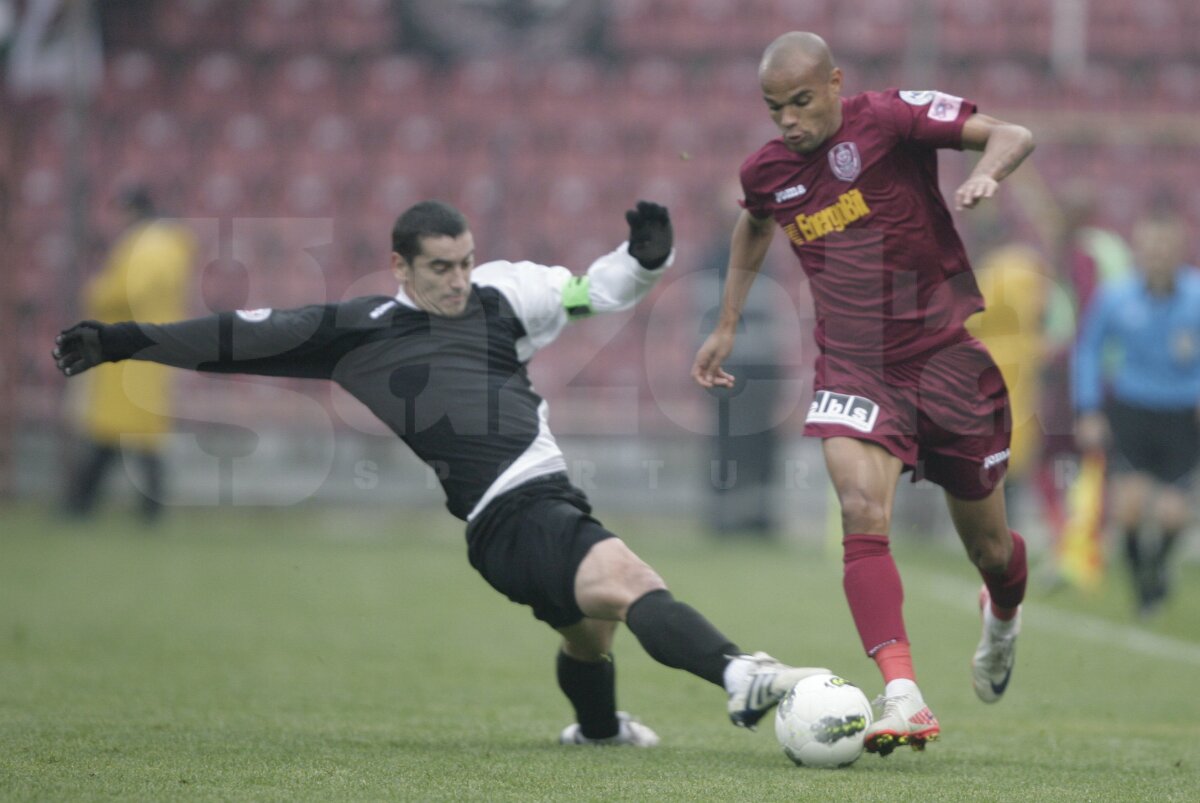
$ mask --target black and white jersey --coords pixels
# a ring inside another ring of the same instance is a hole
[[[479,265],[472,273],[472,291],[464,314],[451,319],[419,310],[402,290],[395,297],[377,296],[287,310],[238,311],[164,325],[136,324],[151,343],[132,358],[203,371],[327,379],[337,382],[381,419],[435,472],[445,491],[450,512],[469,521],[496,495],[538,476],[566,470],[565,461],[547,425],[547,403],[533,390],[525,365],[536,351],[554,340],[573,316],[626,309],[646,295],[663,271],[644,269],[623,246],[593,263],[585,276],[574,276],[566,268],[500,261]]]

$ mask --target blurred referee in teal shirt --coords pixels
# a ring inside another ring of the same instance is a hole
[[[1187,233],[1184,221],[1173,212],[1163,211],[1149,214],[1134,225],[1133,243],[1138,270],[1132,277],[1104,287],[1087,310],[1074,354],[1073,385],[1077,440],[1082,451],[1110,447],[1113,476],[1112,514],[1123,535],[1125,556],[1131,572],[1140,615],[1149,615],[1168,597],[1168,559],[1190,519],[1189,490],[1200,452],[1200,269],[1185,263]],[[1115,346],[1116,360],[1110,372],[1107,357]],[[1159,536],[1156,544],[1146,537],[1157,528]]]

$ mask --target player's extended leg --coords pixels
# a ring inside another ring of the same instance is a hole
[[[1020,630],[1020,606],[1024,596],[1027,577],[1026,545],[1020,535],[1010,530],[1008,526],[1002,480],[987,496],[977,500],[962,500],[947,493],[946,498],[952,520],[969,557],[981,574],[984,584],[980,599],[983,633],[972,662],[974,690],[981,700],[991,703],[999,700],[1007,688],[1015,660],[1015,640]]]
[[[692,607],[675,599],[657,573],[618,538],[609,538],[595,544],[580,564],[575,580],[576,603],[586,617],[623,620],[650,656],[666,666],[682,669],[725,689],[729,696],[729,713],[732,721],[739,726],[752,727],[800,680],[810,675],[827,672],[825,668],[799,668],[787,666],[762,653],[747,655]]]
[[[832,437],[822,441],[827,468],[841,505],[844,546],[843,588],[865,652],[876,661],[884,680],[883,713],[865,734],[866,750],[887,756],[898,745],[910,745],[918,749],[939,735],[939,725],[924,702],[917,684],[902,612],[903,585],[890,550],[888,536],[897,481],[904,466],[900,460],[876,444],[845,437]]]
[[[574,708],[578,720],[564,729],[560,736],[560,743],[572,745],[628,745],[651,748],[659,743],[659,737],[648,727],[616,708],[615,666],[611,652],[613,638],[618,622],[586,618],[570,626],[558,628],[563,640],[556,662],[556,673],[559,686]]]

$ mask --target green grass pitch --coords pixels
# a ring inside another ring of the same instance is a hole
[[[345,512],[304,506],[276,512],[241,509],[173,511],[163,529],[151,533],[115,513],[87,525],[62,524],[27,506],[0,508],[0,800],[586,800],[1189,801],[1199,799],[1200,567],[1184,567],[1171,608],[1145,627],[1133,622],[1120,576],[1094,596],[1031,593],[1010,694],[994,707],[977,702],[969,686],[968,660],[978,636],[977,578],[962,557],[941,546],[898,539],[895,548],[907,589],[906,612],[922,687],[944,730],[924,754],[902,749],[886,759],[865,755],[849,769],[835,771],[794,768],[777,747],[770,719],[754,734],[730,726],[719,689],[650,661],[626,630],[616,642],[619,704],[659,731],[663,744],[656,750],[560,748],[554,740],[572,716],[554,681],[555,634],[492,590],[468,568],[460,524],[439,512]],[[840,564],[813,545],[715,544],[676,521],[608,518],[606,522],[662,573],[678,597],[700,609],[747,650],[764,649],[789,662],[830,666],[874,695],[881,691],[874,667],[861,653],[840,588]]]

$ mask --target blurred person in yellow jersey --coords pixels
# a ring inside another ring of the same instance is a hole
[[[976,271],[976,281],[988,306],[966,322],[968,331],[986,346],[1000,370],[1009,392],[1012,415],[1011,453],[1005,492],[1008,511],[1020,511],[1027,489],[1035,490],[1045,506],[1044,470],[1046,463],[1061,455],[1061,446],[1044,415],[1048,393],[1053,393],[1060,378],[1053,373],[1061,343],[1051,318],[1071,302],[1072,291],[1060,285],[1050,264],[1034,247],[1012,242],[986,251]],[[1103,577],[1102,529],[1104,506],[1103,490],[1105,469],[1103,453],[1084,455],[1075,471],[1059,473],[1059,484],[1064,486],[1063,498],[1046,515],[1051,550],[1044,580],[1052,589],[1064,581],[1088,589],[1097,587]]]
[[[987,347],[1000,371],[1008,390],[1012,416],[1011,451],[1005,492],[1007,508],[1011,511],[1018,509],[1020,490],[1037,461],[1041,446],[1041,426],[1037,415],[1046,349],[1044,322],[1047,301],[1053,288],[1052,271],[1043,257],[1032,247],[1016,242],[996,246],[984,254],[974,276],[986,303],[986,309],[968,319],[966,329]]]
[[[125,465],[137,464],[140,475],[140,514],[148,524],[161,516],[165,487],[162,452],[172,424],[171,376],[167,367],[142,361],[102,366],[91,374],[79,400],[76,422],[82,440],[68,479],[64,509],[69,516],[83,518],[94,512],[106,475],[121,456]],[[105,323],[133,319],[162,322],[184,317],[195,251],[193,236],[186,227],[158,216],[153,200],[145,187],[133,186],[121,190],[113,203],[122,217],[123,230],[112,247],[104,267],[84,287],[81,304],[86,316]]]

